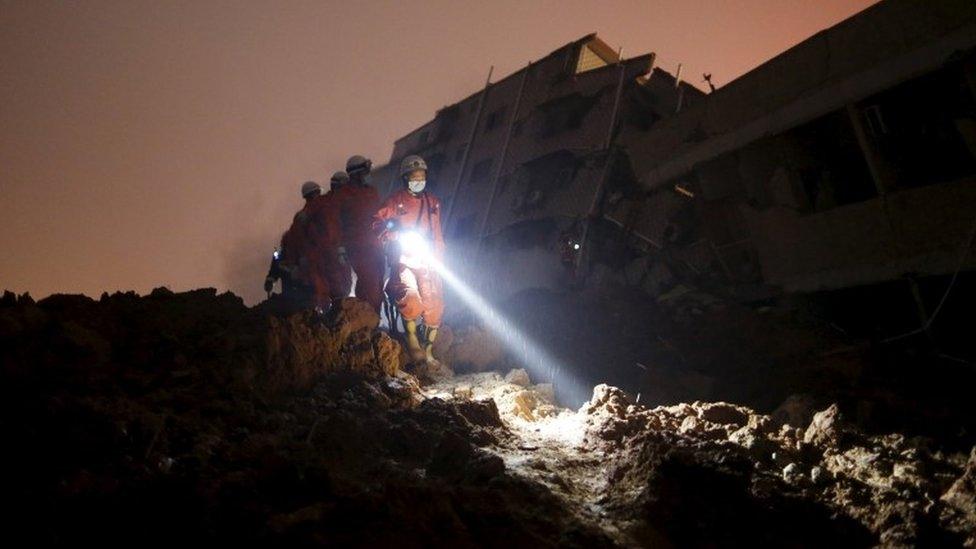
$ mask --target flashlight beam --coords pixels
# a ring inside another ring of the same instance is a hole
[[[565,389],[564,393],[575,402],[585,402],[590,396],[581,384],[575,381],[560,362],[526,336],[520,328],[497,312],[487,301],[469,287],[441,262],[431,255],[427,260],[441,277],[483,322],[501,341],[508,350],[519,356],[523,365],[533,373],[533,377],[538,380],[550,378],[555,388],[557,384]]]

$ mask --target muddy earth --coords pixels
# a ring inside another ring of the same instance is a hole
[[[581,407],[560,407],[556,388],[531,364],[520,364],[474,325],[446,331],[437,346],[445,364],[417,367],[405,364],[400,343],[377,327],[380,319],[359,301],[349,298],[323,318],[308,314],[276,315],[269,305],[247,308],[236,296],[205,290],[176,294],[160,288],[149,295],[53,296],[40,302],[6,293],[0,304],[0,348],[3,450],[0,458],[6,537],[36,544],[93,542],[156,545],[204,541],[354,546],[763,546],[976,546],[976,450],[958,450],[914,434],[866,432],[838,404],[826,403],[807,413],[812,403],[801,398],[772,414],[734,403],[695,401],[650,407],[615,386],[597,384]]]

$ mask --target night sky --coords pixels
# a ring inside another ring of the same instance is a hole
[[[297,2],[0,1],[0,289],[31,292],[37,299],[55,292],[90,294],[131,289],[143,293],[163,284],[177,291],[207,286],[233,290],[250,302],[258,299],[271,250],[301,204],[298,187],[306,178],[325,182],[350,154],[363,153],[382,164],[391,153],[393,140],[430,119],[436,110],[481,88],[490,64],[499,78],[592,31],[627,57],[655,51],[661,68],[671,71],[681,62],[685,78],[702,88],[701,73],[710,72],[719,87],[787,48],[875,3],[871,0],[666,0],[639,2],[519,1],[465,2]]]

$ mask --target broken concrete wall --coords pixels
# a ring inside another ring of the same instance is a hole
[[[881,3],[789,50],[674,117],[662,121],[648,132],[627,128],[620,138],[648,195],[609,210],[609,216],[653,249],[671,245],[667,253],[713,279],[723,279],[736,291],[752,296],[869,284],[911,275],[942,275],[959,268],[971,230],[975,157],[969,149],[966,130],[976,122],[972,111],[976,94],[972,60],[976,22],[972,4],[948,0],[928,5],[895,1]],[[676,242],[674,220],[683,209],[678,195],[670,191],[680,186],[694,192],[684,207],[685,240]],[[947,152],[937,158],[920,147],[896,148],[912,141],[904,136],[914,131],[921,141],[936,139]],[[931,174],[916,174],[928,157],[933,162]],[[972,253],[961,268],[976,268]]]
[[[967,0],[944,0],[922,3],[905,0],[894,0],[876,4],[857,15],[808,39],[713,93],[704,101],[660,123],[652,133],[632,132],[620,138],[633,157],[639,175],[650,185],[661,183],[689,170],[697,163],[766,136],[775,134],[935,68],[955,52],[973,47],[976,25],[976,8]]]
[[[773,208],[763,212],[744,210],[756,249],[760,256],[766,281],[790,291],[806,291],[871,283],[899,277],[906,273],[931,274],[950,273],[958,267],[973,226],[972,204],[976,204],[976,180],[969,179],[933,188],[920,188],[893,193],[885,198],[849,205],[816,215],[803,216],[787,209]],[[976,269],[976,258],[972,253],[963,268]]]

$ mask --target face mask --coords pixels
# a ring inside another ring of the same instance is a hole
[[[417,181],[411,180],[408,183],[408,188],[412,193],[416,194],[422,192],[424,189],[426,184],[426,180],[421,180]]]

